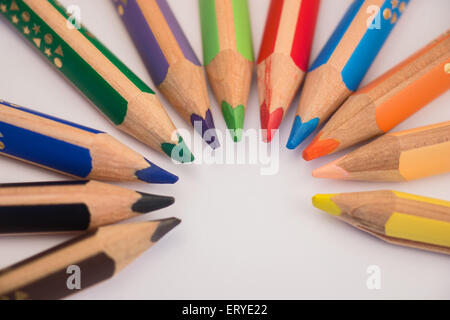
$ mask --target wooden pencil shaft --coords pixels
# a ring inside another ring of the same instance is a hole
[[[6,184],[0,185],[0,234],[14,234],[83,231],[134,217],[144,213],[162,208],[173,203],[173,198],[140,193],[120,187],[99,182],[85,181],[46,182],[36,183]]]
[[[62,244],[0,271],[0,299],[60,299],[96,284],[111,277],[140,255],[180,222],[177,218],[103,227]],[[70,270],[78,270],[81,286],[77,289],[70,287]]]

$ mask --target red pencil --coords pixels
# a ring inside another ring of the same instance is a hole
[[[261,121],[262,128],[267,130],[264,138],[267,142],[271,141],[291,103],[303,79],[308,67],[309,59],[320,0],[272,0],[269,10],[264,34],[257,64],[257,70]]]

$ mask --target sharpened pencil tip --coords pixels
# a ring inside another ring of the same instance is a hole
[[[150,166],[144,169],[140,170],[136,172],[136,177],[140,180],[148,183],[169,184],[173,184],[178,181],[178,177],[167,171],[157,166],[146,159]]]
[[[138,192],[142,197],[133,204],[132,209],[135,213],[146,213],[164,208],[171,205],[176,201],[173,197],[157,195]]]
[[[267,142],[267,143],[271,142],[274,136],[278,130],[284,115],[284,111],[281,107],[275,110],[270,114],[269,109],[264,101],[260,108],[260,113],[261,127],[263,130],[263,141]]]
[[[319,178],[338,179],[345,179],[349,175],[347,171],[337,165],[337,163],[343,158],[340,158],[319,168],[315,169],[312,173],[313,177]]]
[[[334,216],[338,216],[341,214],[341,210],[332,200],[332,198],[337,195],[335,194],[318,194],[314,196],[313,195],[312,201],[313,205],[317,208],[326,212]]]
[[[321,133],[319,133],[310,144],[303,152],[303,158],[308,161],[327,155],[333,152],[339,147],[340,143],[335,139],[328,139],[320,140]]]
[[[179,224],[181,223],[181,220],[177,218],[167,218],[169,219],[164,219],[160,220],[160,222],[152,236],[151,239],[152,242],[156,242],[158,241],[169,232]]]
[[[239,105],[234,108],[229,104],[225,101],[222,101],[222,112],[226,123],[234,142],[239,142],[242,138],[242,132],[244,124],[245,112],[245,108],[243,105]]]
[[[196,114],[191,114],[191,123],[195,130],[201,134],[204,141],[213,149],[220,147],[220,143],[216,132],[214,123],[211,111],[208,109],[204,118]]]
[[[181,136],[178,136],[179,139],[177,144],[169,143],[162,143],[161,147],[164,153],[165,153],[174,160],[181,163],[189,163],[194,161],[194,157],[184,141]]]
[[[319,123],[319,118],[315,118],[308,121],[303,124],[301,118],[297,115],[295,119],[293,124],[288,142],[286,146],[289,149],[294,149],[304,141],[317,127]]]

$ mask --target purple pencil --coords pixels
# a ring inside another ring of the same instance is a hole
[[[206,86],[206,81],[202,66],[169,6],[166,0],[113,0],[118,12],[127,28],[156,86],[175,108],[182,117],[202,134],[203,139],[214,149],[220,146],[215,131],[214,123],[210,109],[210,104]]]

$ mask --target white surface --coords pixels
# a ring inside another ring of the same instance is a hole
[[[359,183],[319,180],[311,178],[311,170],[335,158],[329,157],[308,163],[300,159],[301,150],[289,151],[284,147],[289,134],[298,96],[280,129],[280,169],[278,175],[260,176],[260,165],[202,165],[178,166],[115,129],[76,91],[54,70],[11,28],[1,19],[0,46],[0,96],[6,100],[106,131],[167,169],[179,175],[181,180],[174,186],[123,184],[142,191],[176,196],[176,205],[140,219],[176,216],[182,218],[183,223],[114,278],[71,297],[75,299],[125,298],[154,299],[205,298],[272,299],[327,298],[450,298],[450,260],[447,256],[389,245],[355,229],[312,207],[311,198],[312,194],[371,190],[387,188],[450,200],[449,174],[406,183]],[[365,78],[366,83],[403,59],[449,28],[450,1],[446,0],[413,0],[398,23]],[[63,0],[63,4],[76,4],[81,7],[83,23],[147,83],[151,81],[124,27],[110,2],[106,0]],[[31,236],[27,237],[5,237],[0,240],[0,267],[4,267],[59,243],[70,236]],[[324,0],[320,11],[311,59],[315,58],[351,1],[347,0]],[[29,165],[0,157],[0,182],[59,180],[65,177]],[[197,0],[169,0],[198,57],[202,56]],[[450,119],[449,91],[394,130],[410,128]],[[259,50],[269,0],[250,0],[255,52]],[[254,80],[247,112],[245,128],[260,128],[256,84]],[[369,265],[378,265],[381,269],[381,290],[368,290],[366,269]],[[216,103],[210,94],[216,126],[223,131],[225,123]],[[164,100],[171,117],[179,128],[190,129]]]

